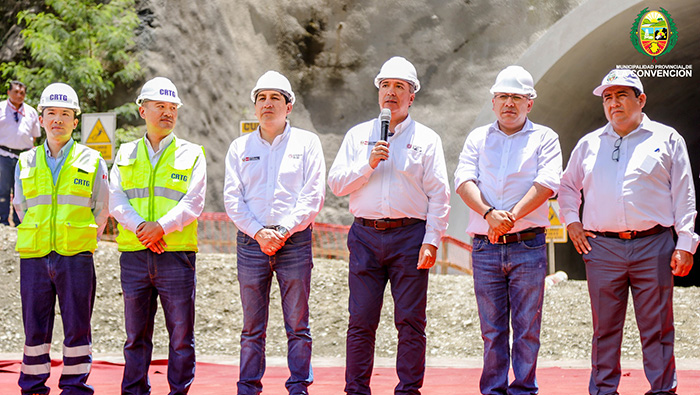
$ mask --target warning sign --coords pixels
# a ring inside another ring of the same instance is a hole
[[[90,114],[82,114],[81,142],[89,147],[99,151],[107,163],[112,163],[114,159],[114,138],[116,127],[116,113],[92,113]]]
[[[104,127],[99,117],[96,123],[85,142],[86,144],[97,143],[111,143],[110,139],[106,132]]]
[[[547,230],[546,237],[547,242],[561,243],[565,243],[568,241],[566,228],[562,222],[559,217],[559,212],[560,210],[559,205],[556,199],[551,199],[548,201],[549,209],[549,216],[550,226]]]
[[[250,133],[256,130],[259,124],[260,123],[256,120],[246,120],[240,122],[240,136],[241,136],[247,133]]]

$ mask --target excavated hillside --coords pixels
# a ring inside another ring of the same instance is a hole
[[[207,211],[222,211],[223,160],[230,141],[239,135],[239,121],[255,119],[249,93],[257,78],[268,69],[276,69],[289,77],[298,99],[289,120],[295,125],[321,134],[328,168],[332,162],[345,132],[353,125],[378,115],[377,92],[372,81],[384,61],[394,55],[405,56],[416,65],[422,87],[411,110],[413,118],[433,128],[442,136],[449,174],[453,173],[465,137],[483,104],[489,100],[489,89],[500,69],[512,63],[555,22],[584,0],[535,0],[531,1],[445,0],[332,1],[327,0],[215,0],[204,2],[183,2],[143,0],[138,3],[142,26],[139,36],[146,78],[158,75],[168,76],[175,82],[185,103],[181,109],[177,133],[204,145],[207,150],[209,177]],[[328,193],[326,204],[319,216],[319,221],[348,223],[347,200]]]
[[[333,1],[329,0],[217,0],[202,2],[185,2],[161,0],[137,0],[137,10],[141,23],[136,33],[145,80],[161,75],[175,81],[185,105],[180,111],[176,134],[204,145],[207,151],[209,179],[206,211],[222,211],[223,161],[230,142],[239,135],[239,121],[254,119],[253,106],[248,97],[257,78],[268,69],[276,69],[289,77],[298,99],[290,118],[293,125],[314,131],[322,137],[327,166],[331,165],[344,134],[352,125],[376,116],[379,110],[373,79],[383,62],[394,55],[404,56],[416,65],[422,85],[411,112],[414,119],[433,128],[442,136],[449,174],[453,173],[462,144],[478,113],[490,95],[488,90],[499,70],[512,63],[553,24],[585,0],[534,0],[530,1],[444,0]],[[19,27],[15,25],[17,12],[24,9],[41,10],[45,2],[40,0],[20,0],[0,3],[0,61],[16,61],[27,55],[22,46]],[[349,224],[346,198],[338,198],[329,193],[318,221]],[[110,104],[116,106],[133,100],[138,94],[137,89],[124,88],[115,92]]]

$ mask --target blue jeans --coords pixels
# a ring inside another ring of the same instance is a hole
[[[0,224],[9,225],[9,216],[11,201],[10,196],[14,188],[15,176],[15,169],[18,159],[0,155]],[[15,212],[13,216],[13,221],[16,227],[20,223],[19,218]]]
[[[425,329],[427,321],[426,314],[428,275],[428,269],[417,269],[419,254],[425,233],[425,222],[381,231],[354,222],[348,234],[349,260],[349,321],[347,335],[346,370],[346,394],[371,394],[370,383],[374,361],[376,331],[380,318],[386,284],[390,281],[394,307],[394,319],[398,334],[396,368],[399,382],[395,388],[395,394],[419,394],[424,380],[426,340]]]
[[[92,252],[81,253],[74,256],[63,256],[51,251],[47,256],[36,258],[21,258],[20,263],[20,287],[25,337],[25,348],[19,382],[23,394],[49,394],[49,387],[45,385],[50,373],[50,348],[55,314],[54,308],[57,295],[64,329],[64,343],[63,354],[64,368],[58,383],[63,395],[93,394],[94,390],[87,383],[92,360],[91,349],[91,330],[90,323],[95,298],[96,280]]]
[[[310,293],[311,271],[313,266],[312,255],[312,234],[311,227],[292,235],[275,255],[269,256],[262,252],[258,243],[254,239],[239,231],[237,235],[237,270],[244,319],[241,337],[240,370],[238,385],[238,395],[260,394],[263,390],[261,381],[265,370],[265,341],[269,307],[269,297],[273,272],[276,275],[280,290],[285,328],[288,341],[287,359],[290,375],[285,385],[289,393],[295,395],[308,394],[308,387],[313,381],[313,374],[311,364],[312,342],[309,325],[309,311],[308,302]]]
[[[125,322],[127,338],[124,348],[125,365],[122,383],[122,394],[144,395],[149,394],[151,389],[148,374],[153,348],[152,340],[158,295],[160,298],[169,337],[168,371],[167,376],[171,395],[187,394],[194,379],[195,367],[194,331],[195,311],[195,296],[196,276],[195,271],[196,253],[180,251],[157,254],[149,250],[142,250],[133,252],[122,252],[120,259],[121,273],[121,281],[125,305]]]
[[[536,367],[538,353],[545,279],[547,266],[545,235],[543,232],[531,240],[504,244],[494,244],[475,238],[473,242],[472,260],[474,276],[474,286],[479,314],[482,337],[484,344],[484,364],[480,382],[481,393],[487,395],[506,395],[537,394]],[[509,336],[509,319],[513,329],[512,362],[515,380],[508,385],[508,373],[511,356],[511,350]]]

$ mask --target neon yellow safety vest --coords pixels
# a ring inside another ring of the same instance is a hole
[[[117,165],[121,176],[121,186],[131,205],[145,221],[156,221],[175,207],[186,194],[191,181],[192,172],[199,154],[204,151],[203,147],[180,139],[174,138],[170,145],[166,147],[155,166],[151,165],[146,145],[143,139],[124,144],[120,147],[115,164]],[[197,229],[198,223],[196,220],[179,230],[165,235],[163,239],[167,245],[165,251],[198,251],[197,240]],[[140,242],[134,232],[127,230],[120,223],[118,227],[119,233],[116,239],[119,251],[135,251],[147,249]]]
[[[16,248],[22,258],[42,257],[53,251],[65,256],[70,256],[83,252],[94,252],[97,245],[97,227],[91,206],[93,189],[100,156],[99,152],[77,143],[73,143],[54,185],[51,171],[47,163],[46,153],[43,145],[20,154],[19,160],[21,185],[28,209],[18,229]]]

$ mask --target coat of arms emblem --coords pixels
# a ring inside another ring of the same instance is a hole
[[[632,45],[640,52],[651,57],[654,63],[657,57],[667,53],[674,47],[678,39],[678,34],[676,26],[668,11],[662,8],[657,11],[649,11],[648,7],[639,13],[635,21],[632,26],[630,34]]]

